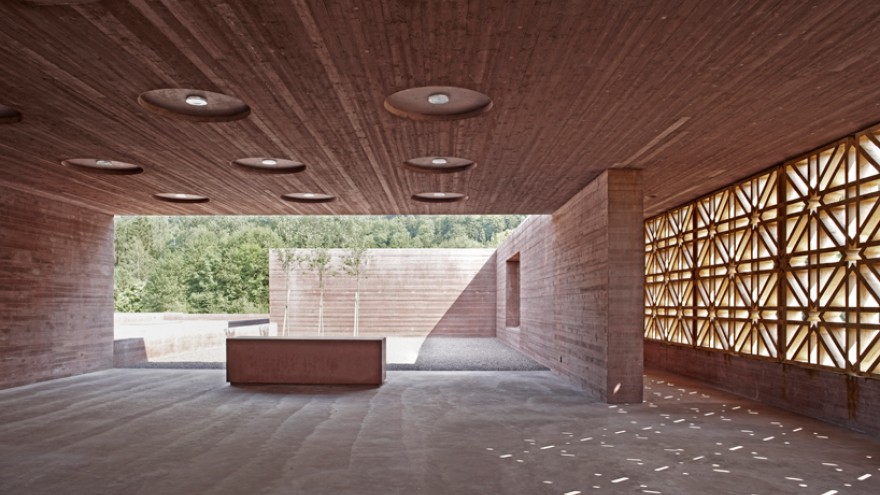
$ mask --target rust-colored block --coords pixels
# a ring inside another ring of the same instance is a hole
[[[383,385],[385,377],[385,338],[304,338],[282,337],[233,337],[226,340],[227,358],[227,381],[233,384],[288,384],[311,385]]]

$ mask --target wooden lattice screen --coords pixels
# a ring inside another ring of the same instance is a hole
[[[818,367],[825,367],[862,375],[880,376],[880,169],[880,127],[875,127],[646,221],[645,337],[653,340]]]

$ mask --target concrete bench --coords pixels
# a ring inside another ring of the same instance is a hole
[[[385,338],[363,338],[359,337],[337,338],[333,337],[321,338],[246,336],[226,338],[227,372],[227,381],[233,384],[298,384],[321,385],[381,385],[385,378]]]

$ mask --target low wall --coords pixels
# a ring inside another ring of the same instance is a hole
[[[115,319],[117,323],[114,330],[114,367],[124,367],[169,356],[207,348],[222,347],[230,332],[235,335],[261,335],[260,325],[233,328],[228,331],[228,325],[230,321],[242,320],[265,319],[268,315],[208,315],[208,319],[189,319],[205,315],[185,315],[182,319],[180,314],[172,313],[163,314],[154,313],[150,314],[117,314]],[[275,334],[274,326],[270,325],[268,331],[264,328],[262,333]]]
[[[229,321],[260,319],[267,318],[268,314],[217,314],[213,313],[209,314],[187,313],[172,312],[164,313],[120,313],[114,313],[114,325],[122,325],[133,323],[164,321],[218,321],[216,320]]]
[[[723,390],[787,410],[880,437],[880,381],[836,372],[785,364],[763,359],[732,355],[720,352],[675,345],[668,345],[647,339],[644,344],[646,368],[660,370],[696,379]]]
[[[366,277],[360,281],[360,299],[359,336],[421,336],[494,337],[496,304],[495,257],[493,249],[369,249]],[[291,272],[289,306],[288,335],[308,336],[318,334],[319,289],[316,275],[298,268]],[[353,335],[355,280],[349,276],[335,276],[326,278],[324,300],[325,335]],[[270,319],[279,329],[283,328],[284,309],[287,298],[288,279],[279,262],[276,249],[270,252]],[[345,250],[329,250],[334,259],[334,271],[341,272],[339,261]]]
[[[383,385],[385,378],[385,338],[350,337],[340,338],[245,337],[228,338],[226,343],[227,359],[227,381],[233,384],[282,384],[305,385]]]

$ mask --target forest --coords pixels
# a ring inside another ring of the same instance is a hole
[[[220,217],[115,217],[114,301],[117,312],[254,313],[268,313],[269,267],[268,250],[274,248],[337,248],[360,249],[383,248],[473,248],[496,247],[524,220],[524,215],[490,216],[394,216]]]

